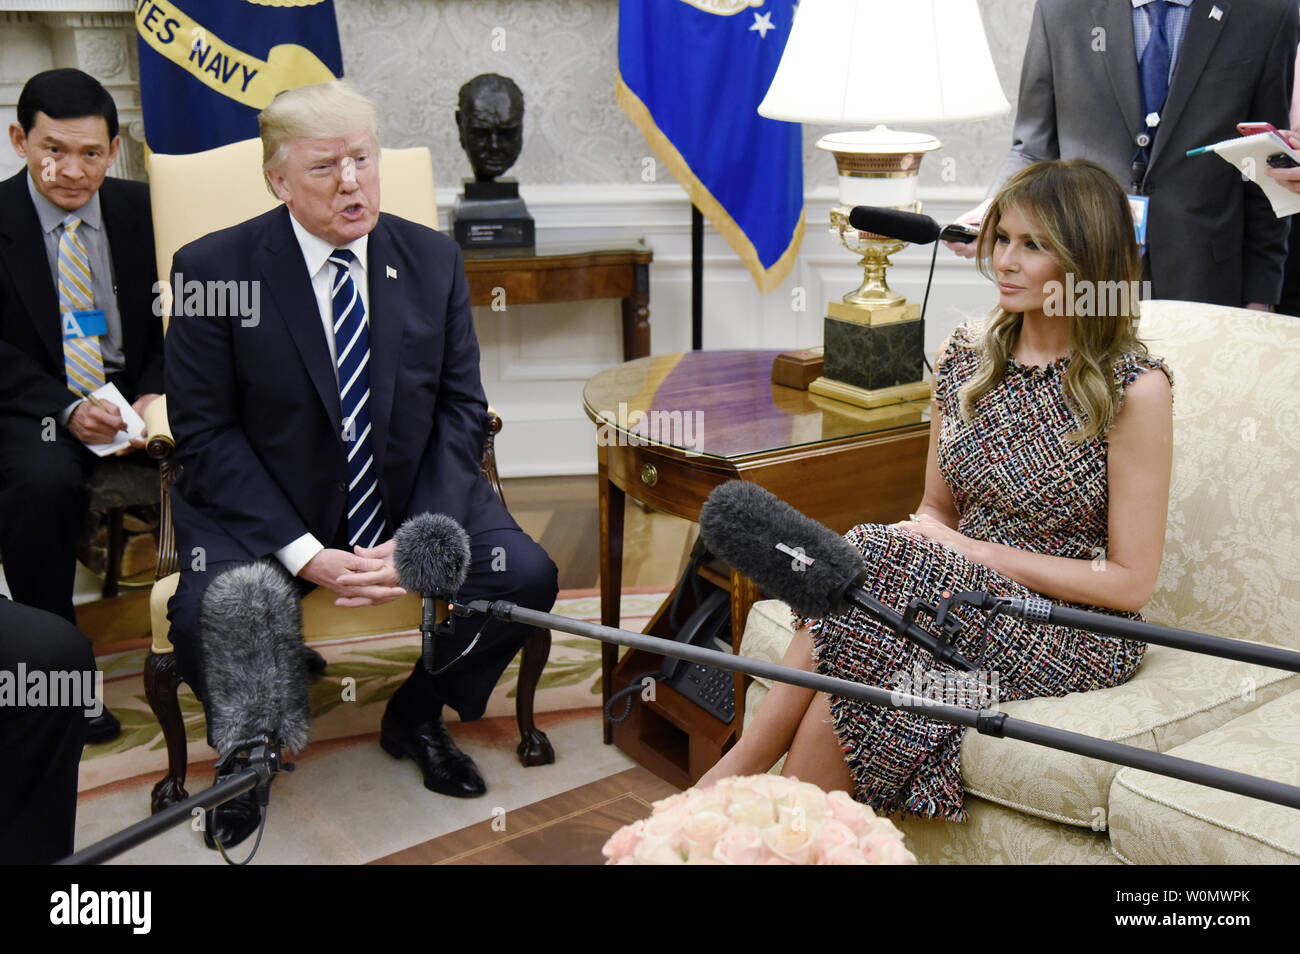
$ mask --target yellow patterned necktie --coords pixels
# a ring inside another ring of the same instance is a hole
[[[61,324],[66,324],[68,313],[90,310],[94,306],[91,271],[87,251],[75,232],[83,221],[74,215],[69,215],[63,221],[63,228],[58,247],[58,289]],[[89,394],[106,383],[102,353],[99,335],[80,337],[63,337],[63,346],[67,383],[70,388],[80,394]]]

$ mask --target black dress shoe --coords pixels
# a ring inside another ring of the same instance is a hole
[[[303,647],[303,656],[309,675],[313,677],[321,676],[327,668],[327,661],[319,652],[305,645]]]
[[[212,810],[205,811],[204,826],[204,843],[207,848],[217,850],[217,845],[214,835],[219,838],[223,848],[228,849],[239,844],[257,830],[261,821],[260,811],[255,790],[242,794]],[[222,776],[218,776],[216,782],[222,781]]]
[[[117,738],[121,733],[121,726],[119,720],[105,707],[98,716],[86,718],[86,744],[101,744]]]
[[[478,797],[485,793],[486,786],[472,759],[458,748],[447,732],[441,717],[412,718],[395,708],[391,700],[382,718],[380,744],[386,752],[398,759],[409,755],[421,769],[425,787],[429,790],[453,797],[466,798]]]

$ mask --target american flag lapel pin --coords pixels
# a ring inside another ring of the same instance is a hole
[[[397,279],[397,270],[390,265],[386,265],[385,268],[387,278],[393,279]]]
[[[1212,7],[1209,16],[1210,18],[1216,21],[1220,21],[1222,17],[1222,9],[1216,5]]]

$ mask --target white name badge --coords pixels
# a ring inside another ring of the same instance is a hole
[[[1149,202],[1149,197],[1133,195],[1127,196],[1134,222],[1136,243],[1144,249],[1147,241],[1146,237],[1147,231],[1147,217]]]
[[[106,335],[107,331],[105,312],[101,309],[65,312],[61,314],[63,339],[81,338]]]

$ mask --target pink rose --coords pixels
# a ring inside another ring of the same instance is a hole
[[[682,833],[691,857],[700,856],[711,857],[716,843],[726,832],[731,825],[726,815],[716,811],[702,811],[689,818],[683,828]]]
[[[602,854],[613,862],[632,854],[641,839],[644,828],[644,820],[639,820],[631,824],[623,826],[610,837],[602,848]]]
[[[692,789],[687,791],[684,804],[687,810],[693,815],[706,811],[721,814],[725,812],[728,800],[727,794],[711,786],[703,790]]]
[[[763,842],[774,855],[788,863],[801,865],[809,863],[812,853],[812,834],[806,829],[800,830],[777,824],[762,830]]]
[[[857,802],[844,791],[835,791],[827,795],[827,807],[830,817],[849,826],[859,838],[872,830],[876,817],[870,806]]]
[[[668,837],[678,836],[685,825],[692,815],[682,801],[665,810],[658,810],[646,819],[645,836]]]
[[[862,852],[854,845],[837,846],[827,853],[822,855],[818,863],[826,865],[866,865],[867,861]]]
[[[815,852],[818,857],[824,857],[839,848],[849,846],[858,852],[858,837],[850,827],[841,822],[828,818],[821,822],[815,832]]]
[[[900,838],[887,832],[874,832],[862,838],[859,847],[869,864],[886,865],[915,864],[917,859],[906,848]]]
[[[635,862],[639,865],[677,865],[684,864],[684,858],[682,852],[673,846],[667,838],[651,836],[647,834],[636,848],[633,855]]]
[[[714,848],[714,856],[720,863],[735,865],[750,865],[757,864],[765,857],[766,853],[760,831],[756,827],[744,824],[733,824],[717,842]]]
[[[774,805],[766,799],[753,796],[749,801],[734,801],[727,807],[727,815],[734,823],[748,825],[758,829],[763,829],[773,824],[776,819],[776,811]]]
[[[652,803],[652,810],[654,814],[668,811],[677,805],[685,803],[687,794],[694,789],[690,789],[685,793],[678,793]]]

